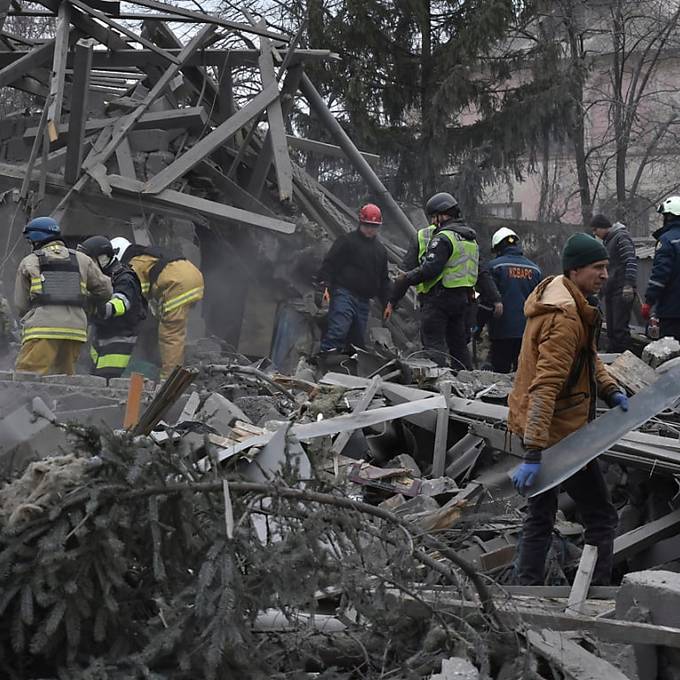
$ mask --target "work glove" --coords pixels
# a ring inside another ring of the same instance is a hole
[[[609,404],[611,408],[614,408],[619,405],[624,412],[628,411],[629,405],[628,397],[622,392],[614,392],[609,398]]]
[[[629,303],[633,301],[635,296],[635,290],[633,286],[628,284],[623,287],[622,292],[622,298],[624,302]]]
[[[383,317],[384,321],[389,321],[393,313],[393,306],[391,302],[388,302],[384,310]]]
[[[498,303],[494,303],[493,313],[493,317],[496,318],[500,318],[503,314],[503,310],[504,310],[502,302],[496,302]]]
[[[534,480],[540,469],[540,462],[523,462],[514,472],[512,476],[513,485],[520,494],[525,495],[527,491],[533,484]]]
[[[641,307],[641,315],[644,320],[648,320],[650,319],[652,306],[648,303],[644,303]]]

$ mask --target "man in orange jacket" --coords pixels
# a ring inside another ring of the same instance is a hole
[[[204,297],[204,281],[201,272],[185,257],[169,255],[157,247],[132,244],[124,237],[117,237],[111,240],[117,259],[125,264],[129,264],[140,279],[143,293],[149,303],[149,307],[158,320],[158,342],[161,360],[161,378],[166,378],[175,367],[183,365],[189,309]]]

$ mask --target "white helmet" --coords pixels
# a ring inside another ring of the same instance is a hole
[[[115,237],[110,241],[114,251],[114,256],[119,262],[122,261],[125,252],[130,245],[132,245],[130,241],[123,237]]]
[[[680,196],[674,195],[676,196],[671,196],[664,200],[657,208],[657,212],[661,214],[672,214],[680,217]]]
[[[518,235],[511,229],[506,227],[502,227],[493,234],[491,242],[492,249],[494,249],[504,240],[509,237],[515,237],[518,241],[519,239]]]

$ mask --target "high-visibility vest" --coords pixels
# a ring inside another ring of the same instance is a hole
[[[417,293],[428,293],[440,280],[443,288],[474,287],[477,283],[479,263],[479,247],[477,242],[464,239],[454,231],[444,229],[437,232],[434,224],[418,231],[419,260],[422,264],[431,241],[436,232],[437,237],[447,238],[452,245],[452,252],[441,273],[432,280],[419,283],[416,287]]]

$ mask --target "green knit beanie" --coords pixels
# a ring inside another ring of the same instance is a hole
[[[609,259],[608,253],[602,242],[598,239],[586,233],[577,233],[568,238],[562,253],[562,268],[565,272],[570,270],[589,265],[595,262]]]

